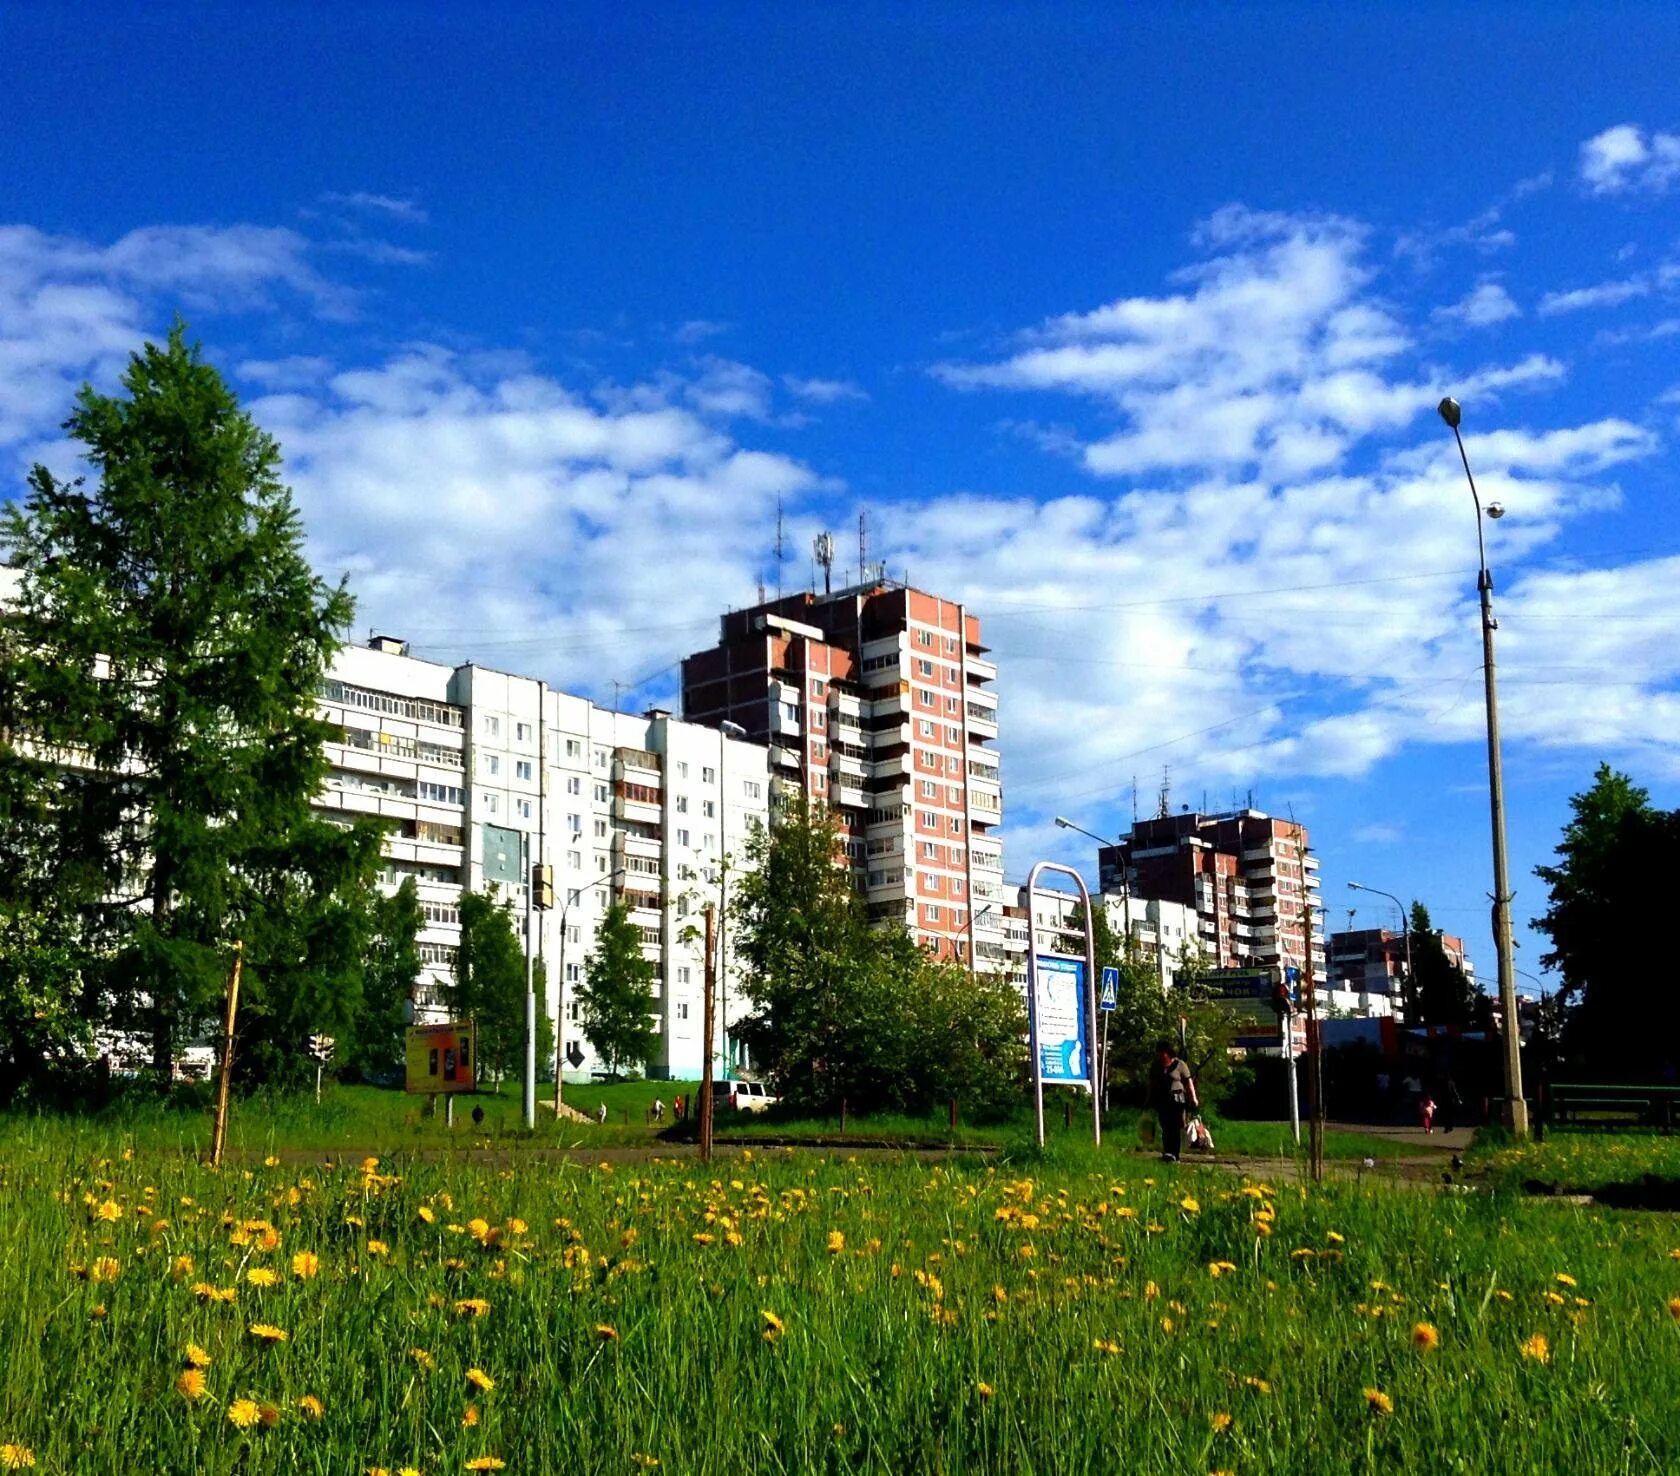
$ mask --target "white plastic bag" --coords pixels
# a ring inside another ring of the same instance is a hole
[[[1188,1147],[1210,1153],[1214,1151],[1214,1143],[1210,1130],[1199,1114],[1189,1120],[1185,1128],[1185,1139]]]

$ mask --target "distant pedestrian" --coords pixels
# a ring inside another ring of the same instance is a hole
[[[1447,1077],[1444,1083],[1440,1111],[1442,1129],[1444,1133],[1451,1133],[1456,1129],[1463,1107],[1463,1100],[1459,1089],[1452,1077]]]
[[[665,1116],[666,1107],[662,1099],[656,1098],[653,1104],[653,1118],[655,1123],[663,1123]]]
[[[1423,1128],[1426,1134],[1432,1134],[1434,1117],[1437,1109],[1437,1105],[1432,1097],[1425,1095],[1419,1105],[1419,1110]]]
[[[1171,1041],[1163,1039],[1156,1045],[1156,1065],[1151,1077],[1151,1092],[1161,1129],[1162,1161],[1177,1162],[1181,1152],[1186,1108],[1199,1108],[1199,1099],[1190,1067],[1175,1054]]]
[[[679,1121],[685,1120],[687,1102],[684,1094],[679,1093],[674,1096],[674,1118]]]
[[[604,1101],[599,1104],[596,1115],[596,1120],[599,1125],[605,1125],[607,1121],[608,1111],[606,1103]]]

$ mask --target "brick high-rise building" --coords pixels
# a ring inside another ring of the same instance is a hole
[[[902,920],[922,943],[943,956],[974,960],[978,967],[1004,968],[1000,777],[997,751],[996,666],[986,658],[978,618],[956,602],[882,578],[823,595],[801,592],[723,616],[718,644],[683,660],[684,717],[702,724],[738,723],[750,739],[770,744],[773,788],[797,787],[837,812],[857,882],[873,918]]]
[[[1361,1009],[1369,1013],[1400,1013],[1405,982],[1406,934],[1385,928],[1335,931],[1329,938],[1329,967],[1332,1002],[1340,1007]],[[1438,938],[1448,961],[1468,977],[1475,978],[1462,938],[1436,931],[1434,936]],[[1424,935],[1413,933],[1413,946]]]
[[[1196,910],[1201,947],[1220,968],[1253,965],[1307,965],[1309,936],[1312,975],[1321,988],[1326,982],[1324,941],[1318,903],[1318,861],[1310,855],[1306,827],[1249,808],[1218,816],[1190,812],[1135,822],[1127,841],[1098,849],[1102,890],[1115,892],[1128,883],[1133,897],[1181,903]]]

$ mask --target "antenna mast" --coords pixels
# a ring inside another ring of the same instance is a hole
[[[860,583],[867,581],[867,510],[860,510],[858,521],[858,533],[859,559],[858,578]]]
[[[782,568],[785,556],[785,535],[782,498],[778,494],[777,503],[776,534],[774,546],[774,554],[776,566],[776,592],[778,601],[783,597]]]
[[[813,550],[816,562],[823,569],[824,593],[826,597],[832,594],[831,575],[835,554],[835,543],[832,534],[825,531],[818,534],[813,541]]]
[[[1170,766],[1163,766],[1162,782],[1159,793],[1157,819],[1167,819],[1171,813]]]

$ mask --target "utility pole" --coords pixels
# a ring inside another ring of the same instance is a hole
[[[219,1166],[225,1147],[235,1026],[243,957],[242,940],[235,940],[234,959],[227,986],[223,1046],[213,1127],[211,1154],[211,1166]]]
[[[715,978],[714,943],[715,908],[709,903],[704,910],[705,928],[704,1000],[703,1005],[703,1038],[706,1044],[699,1095],[699,1144],[701,1161],[707,1163],[711,1161],[714,1105],[712,1051]]]
[[[1308,1080],[1310,1100],[1310,1126],[1309,1145],[1311,1173],[1315,1182],[1322,1181],[1324,1161],[1324,1107],[1322,1065],[1322,1038],[1316,1000],[1316,986],[1312,966],[1312,910],[1310,900],[1303,900],[1303,924],[1305,936],[1303,980],[1307,1004],[1307,1039],[1309,1062]]]

